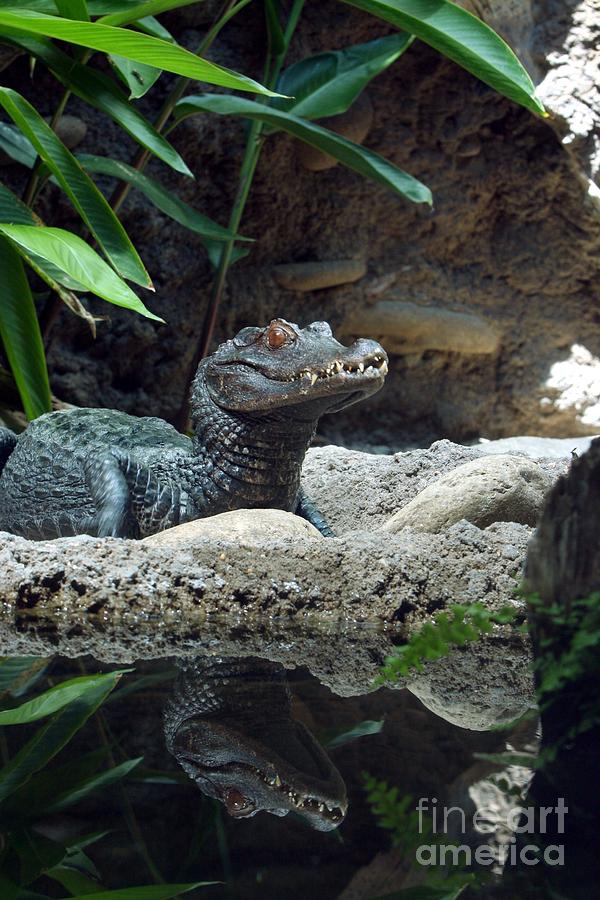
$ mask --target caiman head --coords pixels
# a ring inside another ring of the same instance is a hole
[[[369,396],[382,387],[388,367],[388,357],[377,341],[360,339],[347,348],[335,339],[327,322],[315,322],[304,328],[277,317],[266,328],[246,327],[201,363],[197,376],[206,387],[212,400],[223,409],[250,414],[268,414],[277,410],[296,418],[316,420],[322,414],[337,411]]]
[[[304,725],[290,717],[277,717],[267,724],[263,721],[242,723],[234,716],[220,716],[218,720],[195,715],[181,723],[169,742],[169,748],[185,771],[205,794],[223,802],[233,818],[248,818],[262,810],[281,817],[291,812],[297,813],[316,829],[326,831],[336,828],[344,819],[347,809],[346,789],[343,780],[323,749]]]

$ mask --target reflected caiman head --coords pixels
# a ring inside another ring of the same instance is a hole
[[[251,413],[264,413],[290,407],[290,415],[297,416],[302,407],[307,407],[304,417],[316,419],[324,413],[337,411],[369,396],[382,387],[388,367],[388,358],[380,344],[372,340],[360,339],[347,348],[334,338],[328,323],[317,321],[304,328],[277,317],[266,328],[250,327],[242,329],[234,338],[221,345],[216,352],[201,363],[197,376],[205,385],[213,401],[223,409]]]
[[[177,729],[170,741],[170,749],[182,767],[204,793],[223,802],[231,816],[238,818],[250,817],[262,810],[281,817],[293,812],[299,814],[316,829],[326,831],[336,828],[344,818],[348,807],[344,782],[323,749],[305,726],[291,718],[259,723],[254,729],[245,723],[242,731],[235,717],[219,717],[218,722],[200,715],[185,720]]]

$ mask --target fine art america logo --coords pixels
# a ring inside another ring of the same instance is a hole
[[[416,861],[423,866],[469,866],[474,863],[481,866],[502,865],[520,865],[534,866],[541,862],[549,866],[564,866],[564,844],[546,844],[542,839],[535,843],[528,843],[526,838],[517,839],[517,835],[565,834],[565,815],[569,812],[563,798],[558,798],[555,807],[526,807],[516,806],[503,811],[500,816],[497,809],[481,807],[469,818],[461,807],[438,807],[436,798],[421,797],[418,802],[419,833],[435,840],[431,843],[423,843],[416,848]],[[501,830],[510,836],[506,843],[495,840],[491,843],[472,847],[467,844],[442,844],[439,835],[466,835],[470,830],[484,834],[496,834]]]

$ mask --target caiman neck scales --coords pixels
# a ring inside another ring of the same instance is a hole
[[[157,418],[137,418],[115,410],[77,409],[41,415],[19,437],[0,429],[0,529],[36,540],[78,534],[139,538],[190,520],[240,508],[275,508],[300,512],[327,533],[326,525],[300,491],[301,465],[321,415],[339,410],[374,393],[382,386],[387,370],[387,356],[378,343],[360,339],[347,348],[334,339],[328,324],[318,321],[303,329],[279,318],[265,328],[245,328],[200,363],[192,388],[193,439],[180,434],[169,424]]]

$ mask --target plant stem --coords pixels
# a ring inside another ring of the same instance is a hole
[[[27,184],[23,196],[23,202],[31,208],[33,207],[37,198],[47,179],[40,180],[40,170],[43,164],[42,158],[38,157]],[[70,89],[66,88],[61,97],[50,122],[50,128],[56,132],[58,124],[64,112],[72,93]],[[94,51],[87,49],[78,56],[77,61],[82,65],[86,65]]]
[[[241,0],[237,3],[233,0],[227,0],[215,22],[194,53],[200,57],[205,54],[227,22],[242,9],[252,1],[250,0]],[[176,81],[169,95],[163,105],[154,123],[155,128],[159,133],[163,132],[166,124],[176,104],[182,96],[190,82],[189,78],[181,76]],[[114,212],[118,212],[133,186],[130,182],[121,182],[115,190],[110,200],[110,204]],[[141,147],[132,165],[138,172],[143,172],[152,154],[149,150]]]
[[[187,431],[189,412],[189,389],[199,363],[207,354],[211,344],[218,312],[223,296],[235,241],[252,184],[264,140],[262,123],[253,121],[249,129],[239,178],[238,187],[229,219],[228,228],[232,236],[222,247],[220,257],[202,327],[199,343],[189,368],[184,394],[184,398],[175,421],[176,427]],[[303,8],[305,0],[294,0],[284,34],[284,49],[273,60],[268,54],[265,66],[265,84],[270,89],[274,89],[286,56]]]

